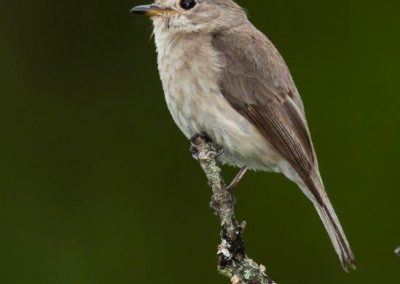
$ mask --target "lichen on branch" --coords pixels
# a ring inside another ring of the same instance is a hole
[[[267,274],[264,266],[258,264],[247,256],[245,252],[245,244],[242,235],[246,225],[245,221],[240,223],[236,218],[234,210],[236,202],[233,190],[229,190],[224,181],[218,161],[218,157],[224,150],[205,136],[197,135],[192,138],[191,150],[193,155],[198,161],[207,177],[208,183],[212,190],[212,196],[210,206],[214,213],[220,218],[221,226],[221,242],[218,247],[217,257],[218,265],[218,271],[223,275],[228,277],[233,284],[271,284],[275,283]]]

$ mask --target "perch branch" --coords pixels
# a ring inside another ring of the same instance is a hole
[[[220,168],[217,161],[218,157],[223,150],[206,138],[200,135],[196,135],[192,140],[191,150],[193,155],[199,162],[206,176],[213,193],[210,205],[211,208],[220,219],[221,223],[221,242],[218,248],[217,256],[218,258],[218,270],[222,275],[226,276],[230,279],[232,284],[271,284],[275,283],[266,273],[265,267],[258,264],[247,256],[245,252],[245,245],[242,236],[246,223],[241,223],[236,219],[234,211],[236,201],[233,190],[228,190],[222,176]]]

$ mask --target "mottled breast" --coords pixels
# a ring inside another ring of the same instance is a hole
[[[211,36],[199,33],[183,34],[171,34],[159,31],[155,28],[155,38],[158,55],[158,66],[168,107],[175,122],[188,139],[199,133],[205,133],[216,142],[224,147],[225,152],[222,158],[224,162],[234,165],[241,166],[246,165],[254,169],[274,170],[276,162],[280,157],[255,127],[235,110],[231,106],[220,92],[219,79],[224,64],[219,53],[211,45]]]
[[[200,38],[190,34],[186,35],[159,35],[155,35],[158,54],[158,65],[167,104],[170,111],[175,122],[188,138],[204,130],[206,120],[212,112],[216,111],[217,105],[208,103],[211,102],[219,95],[218,76],[220,67],[218,55],[212,50],[211,43],[205,36]]]

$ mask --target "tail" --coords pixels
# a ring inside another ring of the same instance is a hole
[[[308,191],[311,191],[314,198],[311,198],[316,209],[323,223],[335,249],[335,250],[339,257],[342,265],[345,271],[347,272],[351,269],[356,269],[355,262],[355,258],[345,234],[337,216],[329,199],[325,191],[324,186],[319,175],[319,174],[311,176],[307,183]]]

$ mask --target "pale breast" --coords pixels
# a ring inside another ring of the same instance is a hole
[[[169,38],[165,35],[155,35],[158,54],[158,65],[168,108],[175,122],[188,139],[197,134],[206,134],[217,143],[223,146],[225,151],[222,160],[227,163],[239,166],[245,165],[251,168],[267,170],[276,170],[275,166],[281,158],[254,126],[232,108],[220,92],[219,85],[219,75],[223,67],[219,54],[214,50],[211,44],[211,39],[206,36],[187,36]]]

